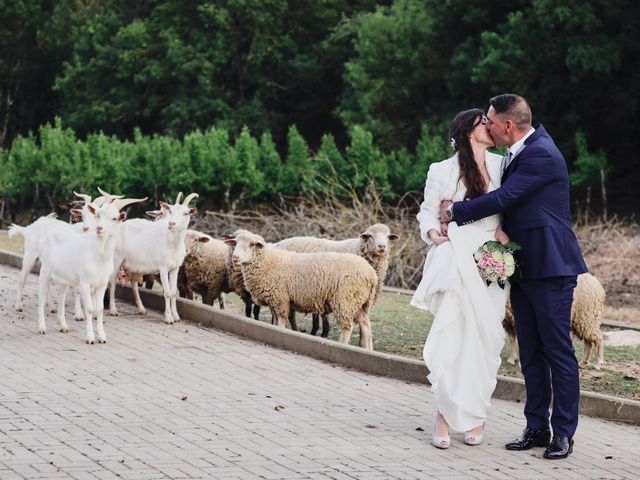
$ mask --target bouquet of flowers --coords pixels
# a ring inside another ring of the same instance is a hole
[[[516,271],[516,264],[513,253],[521,248],[517,243],[513,242],[504,245],[497,241],[493,240],[487,242],[478,249],[473,255],[475,261],[477,265],[481,278],[489,285],[493,282],[497,282],[500,287],[504,289],[505,284],[508,279],[513,276]]]

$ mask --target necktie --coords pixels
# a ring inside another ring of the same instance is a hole
[[[501,166],[501,172],[503,175],[510,162],[512,157],[512,153],[509,149],[506,154],[502,157]]]

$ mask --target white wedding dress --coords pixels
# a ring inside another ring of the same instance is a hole
[[[435,316],[424,347],[424,359],[430,371],[428,377],[435,395],[438,409],[453,430],[466,431],[481,425],[487,417],[491,396],[495,388],[497,371],[501,362],[500,354],[504,344],[504,332],[501,324],[508,292],[508,286],[503,290],[495,283],[487,286],[480,276],[472,254],[488,240],[493,240],[501,216],[495,215],[460,227],[453,222],[449,226],[448,234],[450,241],[430,249],[425,262],[422,280],[411,301],[411,305],[431,312]],[[425,188],[425,199],[419,215],[423,240],[431,227],[439,229],[438,208],[442,200],[449,199],[456,201],[464,199],[465,187],[457,181],[459,174],[457,156],[431,166]],[[489,190],[498,189],[500,176],[500,157],[487,152],[487,165],[491,179]]]

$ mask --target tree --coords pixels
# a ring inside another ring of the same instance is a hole
[[[608,172],[608,164],[606,154],[601,150],[597,153],[590,153],[588,150],[587,141],[583,132],[577,132],[575,136],[575,140],[577,155],[574,166],[574,170],[570,175],[570,182],[572,186],[586,186],[587,190],[585,210],[585,214],[587,218],[590,210],[591,196],[591,190],[593,184],[600,184],[603,216],[606,222],[607,216],[607,208],[606,179]]]

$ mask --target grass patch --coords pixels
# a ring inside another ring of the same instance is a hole
[[[13,238],[9,238],[6,230],[0,230],[0,250],[4,250],[9,251],[16,253],[23,254],[23,239],[20,235]]]

